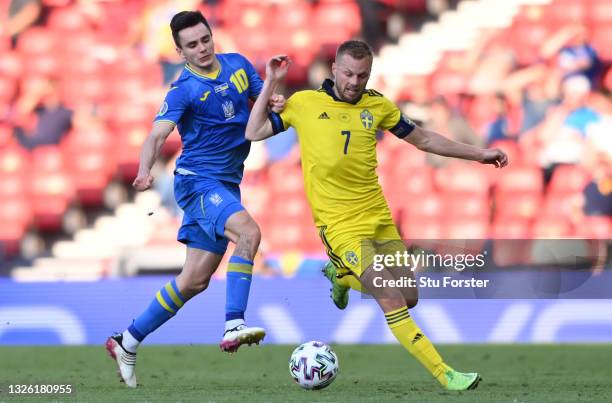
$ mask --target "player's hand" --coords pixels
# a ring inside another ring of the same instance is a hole
[[[266,78],[274,82],[284,79],[288,71],[291,62],[290,58],[286,55],[276,55],[269,60],[266,65]]]
[[[487,149],[483,151],[482,157],[480,162],[484,164],[490,164],[495,165],[496,168],[502,168],[508,164],[508,158],[505,152],[499,149]]]
[[[154,177],[149,174],[145,175],[141,175],[137,176],[132,185],[137,191],[143,191],[147,190],[152,186],[154,179]]]
[[[269,106],[272,112],[279,113],[283,111],[285,107],[286,101],[285,97],[281,94],[274,94],[270,97],[269,102]]]

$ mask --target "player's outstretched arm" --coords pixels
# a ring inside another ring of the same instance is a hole
[[[268,118],[268,106],[269,100],[275,101],[272,99],[275,88],[278,84],[286,75],[290,62],[289,58],[284,55],[279,55],[271,58],[266,65],[266,78],[262,90],[257,99],[253,107],[246,127],[245,136],[247,140],[256,141],[266,139],[274,134],[272,126]]]
[[[173,130],[175,126],[172,122],[166,121],[158,121],[154,123],[150,133],[143,144],[140,155],[140,161],[138,173],[133,183],[133,187],[140,192],[150,188],[154,179],[149,172],[159,155],[161,148],[169,135]]]
[[[433,153],[438,155],[476,161],[485,164],[491,164],[498,168],[502,168],[508,164],[508,158],[504,151],[497,149],[483,149],[470,145],[457,142],[449,139],[433,131],[424,129],[417,126],[411,133],[404,138],[405,141],[415,146],[422,151]]]

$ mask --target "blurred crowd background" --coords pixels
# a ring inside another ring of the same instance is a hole
[[[612,2],[608,0],[215,0],[0,0],[0,273],[22,280],[95,279],[111,276],[177,270],[183,262],[184,250],[175,240],[181,214],[172,197],[172,168],[181,146],[177,132],[170,137],[155,168],[155,190],[136,195],[130,186],[138,168],[139,150],[168,87],[182,68],[168,26],[171,17],[181,10],[200,9],[211,23],[217,52],[243,52],[262,73],[269,56],[287,52],[293,60],[284,93],[318,86],[329,74],[337,43],[358,36],[373,44],[376,54],[370,85],[398,104],[410,119],[464,143],[505,149],[511,164],[502,170],[425,154],[387,134],[380,132],[378,150],[380,180],[404,239],[455,239],[610,238],[612,223]],[[290,131],[253,146],[242,188],[243,202],[262,228],[263,240],[257,271],[263,275],[309,275],[319,271],[307,263],[325,258],[304,194],[295,134]]]

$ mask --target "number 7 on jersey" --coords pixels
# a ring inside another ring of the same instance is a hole
[[[345,131],[341,131],[341,135],[347,135],[344,147],[344,154],[346,155],[348,151],[348,147],[350,139],[351,133],[350,131],[344,130]]]

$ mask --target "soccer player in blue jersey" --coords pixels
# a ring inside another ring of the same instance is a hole
[[[150,171],[165,140],[176,126],[182,138],[183,150],[176,164],[174,190],[177,203],[185,212],[178,238],[187,248],[185,264],[180,274],[158,291],[147,309],[122,333],[109,337],[106,343],[107,350],[117,363],[123,380],[129,387],[136,387],[135,365],[137,348],[144,338],[175,315],[189,299],[206,289],[210,279],[220,263],[230,239],[236,246],[227,269],[226,312],[225,331],[220,346],[223,351],[234,352],[243,344],[259,343],[265,335],[264,329],[246,326],[244,321],[252,275],[253,260],[262,237],[258,226],[241,204],[239,184],[243,174],[243,163],[250,151],[250,142],[246,140],[244,133],[249,114],[249,101],[257,98],[264,83],[247,59],[239,54],[215,54],[211,28],[201,13],[184,11],[174,16],[170,24],[177,51],[186,61],[185,69],[177,80],[172,84],[154,121],[152,129],[142,148],[139,171],[132,185],[139,191],[149,190],[153,181]],[[284,104],[284,97],[275,95],[270,98],[272,109],[280,111]]]

